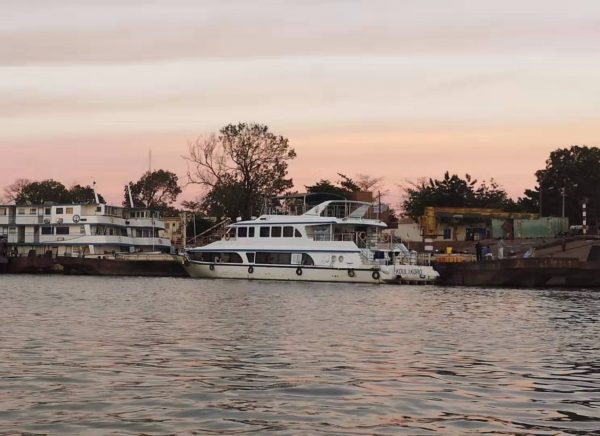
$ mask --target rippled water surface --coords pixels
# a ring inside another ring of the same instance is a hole
[[[235,434],[249,432],[288,434],[503,434],[587,434],[600,432],[600,292],[589,291],[484,289],[200,280],[161,278],[125,278],[38,276],[0,276],[0,433],[157,435],[174,434]]]

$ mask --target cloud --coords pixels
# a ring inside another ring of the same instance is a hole
[[[56,0],[52,2],[8,2],[6,21],[0,28],[0,65],[17,65],[43,63],[133,63],[176,59],[238,57],[393,55],[441,55],[467,53],[546,53],[598,50],[596,42],[600,37],[600,7],[598,2],[577,1],[566,4],[558,1],[502,2],[503,6],[498,3],[459,1],[440,2],[428,1],[314,1],[308,2],[286,1],[231,1],[115,2],[89,3]]]

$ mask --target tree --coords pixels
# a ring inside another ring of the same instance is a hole
[[[451,175],[446,171],[442,180],[434,179],[423,179],[404,188],[405,198],[403,205],[404,212],[414,220],[423,215],[425,207],[431,206],[444,207],[476,207],[509,209],[514,209],[514,202],[507,195],[503,188],[492,179],[489,184],[484,181],[477,187],[477,181],[468,174],[465,175],[464,179],[455,174]]]
[[[24,178],[20,178],[15,180],[12,184],[4,188],[5,197],[5,201],[10,202],[16,202],[17,197],[19,197],[26,186],[32,183],[32,181],[28,179]]]
[[[60,182],[50,179],[39,181],[31,181],[27,179],[17,179],[14,183],[5,188],[6,197],[10,201],[19,204],[68,203],[95,203],[94,190],[89,185],[83,186],[78,184],[68,189]],[[98,194],[100,203],[104,203],[105,201],[101,194]]]
[[[72,203],[95,203],[94,189],[88,185],[84,186],[77,184],[69,188],[69,193],[70,199]],[[107,203],[101,194],[97,194],[100,203]]]
[[[177,197],[182,191],[178,184],[178,177],[173,172],[162,170],[156,170],[151,172],[147,171],[136,183],[130,182],[130,186],[134,207],[140,207],[161,210],[167,210],[172,203],[176,201]],[[130,205],[128,192],[126,187],[124,193],[124,198],[123,205],[126,206]]]
[[[259,211],[263,198],[281,194],[293,186],[292,179],[287,179],[288,162],[296,157],[294,149],[290,147],[288,139],[271,133],[266,125],[240,123],[227,125],[220,130],[220,134],[197,140],[189,145],[188,155],[184,158],[188,161],[188,182],[201,185],[208,190],[209,201],[205,203],[215,208],[220,207],[231,219],[240,216],[248,218]],[[233,194],[236,198],[236,206],[230,198]]]
[[[561,216],[562,212],[563,189],[565,200],[565,214],[571,223],[582,223],[582,205],[586,202],[587,209],[588,225],[598,225],[600,216],[600,148],[574,145],[569,148],[559,148],[552,152],[546,162],[546,167],[535,173],[538,185],[534,190],[526,191],[527,200],[539,207],[541,197],[541,210],[543,215]]]
[[[63,203],[71,203],[71,197],[69,192],[65,186],[61,183],[51,179],[31,182],[22,186],[20,192],[18,192],[14,198],[15,203],[20,204],[42,204],[46,202]]]
[[[357,174],[355,178],[356,182],[355,182],[360,191],[369,191],[373,192],[377,191],[384,192],[383,186],[383,182],[384,178],[382,177],[374,177],[364,174]]]

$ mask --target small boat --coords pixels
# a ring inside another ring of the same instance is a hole
[[[432,283],[440,275],[417,254],[408,250],[401,242],[395,242],[383,231],[388,225],[374,217],[376,206],[370,203],[341,200],[332,200],[323,202],[300,215],[265,214],[253,219],[231,223],[221,239],[205,246],[186,249],[182,262],[189,276],[196,278],[215,278],[308,281],[369,283]]]

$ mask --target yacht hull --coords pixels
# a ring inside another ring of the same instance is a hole
[[[309,266],[285,265],[255,265],[213,264],[190,261],[186,261],[184,267],[191,278],[216,278],[260,280],[302,281],[325,282],[366,283],[376,284],[383,283],[397,283],[397,277],[392,269],[385,268],[377,269],[373,268],[351,269],[332,268]]]

